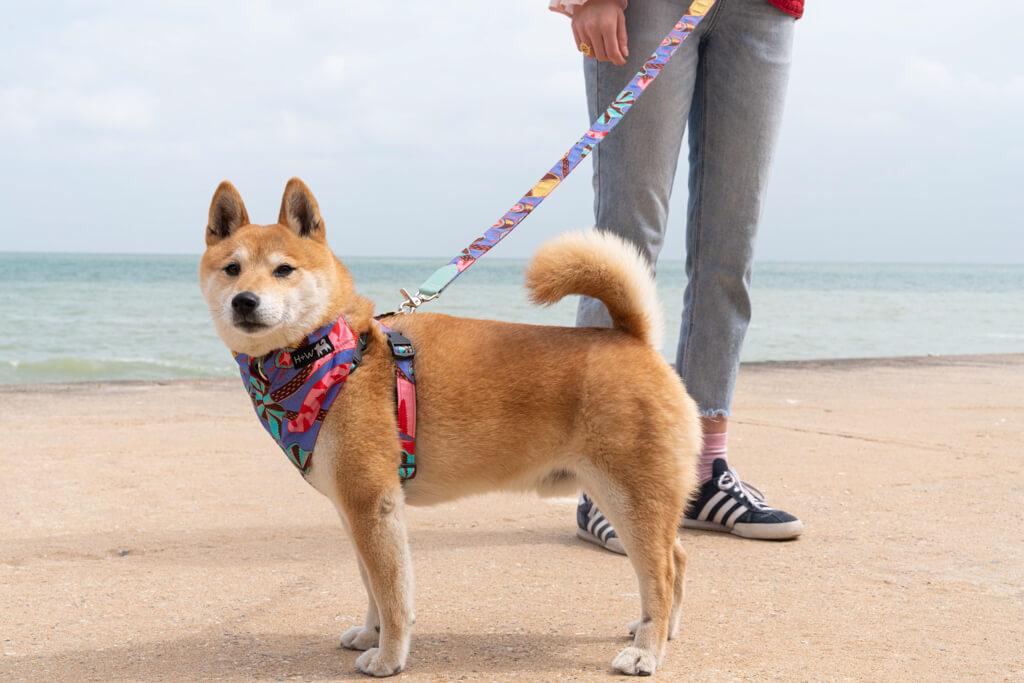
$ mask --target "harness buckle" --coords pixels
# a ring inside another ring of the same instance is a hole
[[[396,359],[407,360],[414,358],[415,352],[412,342],[399,332],[390,329],[385,332],[388,343],[393,355]]]
[[[412,313],[422,304],[436,299],[439,295],[439,292],[429,296],[421,294],[418,290],[416,294],[411,294],[405,289],[401,287],[400,293],[405,299],[398,307],[398,311],[404,313]]]
[[[402,486],[404,486],[407,481],[415,478],[417,469],[415,459],[415,455],[410,453],[406,449],[402,448],[402,461],[399,468],[399,474]]]

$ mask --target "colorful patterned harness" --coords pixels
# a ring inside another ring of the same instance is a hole
[[[315,444],[327,413],[349,375],[359,365],[366,342],[366,335],[358,336],[341,316],[336,322],[328,324],[306,337],[304,345],[280,349],[259,357],[235,354],[242,379],[260,421],[304,477],[308,475]],[[415,451],[416,404],[413,368],[414,351],[411,342],[399,333],[381,325],[395,361],[398,433],[402,450],[399,475],[403,485],[416,474]]]

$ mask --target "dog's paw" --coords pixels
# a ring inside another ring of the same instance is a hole
[[[612,664],[613,668],[622,673],[629,675],[648,676],[653,674],[657,667],[657,658],[654,653],[632,646],[623,650],[614,660]]]
[[[386,677],[396,675],[404,668],[404,662],[386,662],[383,657],[379,648],[375,648],[369,649],[357,658],[356,665],[362,673],[378,677]]]
[[[340,638],[340,644],[342,648],[357,650],[367,650],[377,646],[379,642],[379,634],[376,629],[370,628],[363,626],[349,628]]]

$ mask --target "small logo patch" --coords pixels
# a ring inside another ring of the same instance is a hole
[[[335,351],[334,347],[329,338],[325,337],[312,344],[297,349],[291,353],[293,367],[297,368],[301,368],[311,364],[329,355]]]

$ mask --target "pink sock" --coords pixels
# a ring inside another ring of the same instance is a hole
[[[705,434],[703,438],[703,449],[699,456],[698,467],[698,475],[699,483],[703,483],[711,478],[712,474],[712,464],[714,460],[719,458],[727,460],[727,432],[713,434]]]

